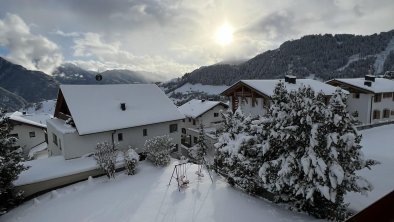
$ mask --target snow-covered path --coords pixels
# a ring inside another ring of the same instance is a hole
[[[58,222],[67,221],[101,221],[105,222],[112,221],[142,221],[146,222],[153,221],[227,221],[314,221],[315,219],[304,214],[289,211],[282,207],[250,196],[232,188],[218,178],[213,185],[207,175],[200,181],[194,173],[196,169],[196,165],[190,165],[188,169],[188,177],[191,182],[188,188],[179,193],[175,181],[167,187],[173,168],[172,166],[164,168],[156,168],[146,161],[139,166],[139,172],[133,176],[127,176],[122,172],[118,173],[115,180],[110,181],[105,177],[79,183],[38,197],[39,204],[31,200],[1,217],[0,221],[54,221]]]

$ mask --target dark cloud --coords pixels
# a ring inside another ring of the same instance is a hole
[[[46,54],[50,55],[61,53],[65,59],[88,67],[90,63],[96,65],[98,61],[103,66],[112,66],[126,67],[131,64],[136,69],[150,68],[160,70],[169,69],[172,73],[181,74],[190,67],[213,64],[227,58],[241,59],[253,56],[267,49],[274,49],[286,40],[298,38],[306,34],[335,33],[369,34],[392,29],[394,2],[390,0],[381,0],[377,3],[373,0],[283,0],[279,1],[265,0],[250,0],[246,1],[226,0],[193,1],[177,0],[17,0],[1,0],[0,13],[0,20],[5,18],[7,13],[11,13],[19,17],[26,24],[31,39],[41,39],[40,44],[46,47],[35,47],[34,56]],[[213,34],[227,20],[233,27],[235,31],[233,43],[226,47],[221,47],[214,41]],[[0,46],[0,53],[12,54],[21,61],[28,61],[33,55],[26,50],[22,50],[25,46],[13,48],[3,42]],[[172,65],[165,69],[165,63]],[[23,33],[15,33],[23,37]],[[153,68],[155,63],[160,65]],[[96,41],[92,41],[96,35]],[[104,61],[110,61],[109,65]],[[38,48],[48,48],[43,50]]]

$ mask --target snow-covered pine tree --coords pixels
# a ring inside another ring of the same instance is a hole
[[[347,191],[363,192],[371,189],[370,184],[364,179],[356,175],[355,171],[376,164],[371,160],[364,160],[360,151],[360,137],[354,127],[350,116],[346,110],[346,96],[338,89],[331,99],[328,108],[324,103],[324,95],[319,93],[316,97],[310,87],[303,87],[296,92],[287,93],[279,83],[273,97],[273,105],[269,112],[272,122],[268,125],[269,135],[267,142],[263,143],[264,163],[260,169],[259,173],[266,189],[275,194],[277,200],[289,202],[292,206],[318,217],[336,220],[343,220],[347,217],[346,205],[343,201],[343,197]],[[287,94],[289,99],[283,99],[287,97],[280,94]]]
[[[199,130],[199,134],[197,140],[196,149],[197,147],[196,154],[196,160],[198,165],[198,170],[196,173],[197,175],[202,176],[203,176],[202,169],[203,164],[205,164],[205,159],[207,152],[208,147],[206,143],[205,134],[203,123],[200,123]]]
[[[264,188],[273,193],[277,201],[288,201],[291,196],[290,186],[286,184],[298,176],[295,174],[291,175],[294,164],[295,153],[294,152],[299,136],[296,132],[298,126],[293,124],[292,112],[297,113],[293,108],[293,104],[291,104],[291,100],[295,98],[295,95],[291,96],[287,91],[283,82],[281,80],[275,88],[273,96],[271,98],[271,106],[267,114],[267,118],[269,118],[268,124],[266,124],[266,128],[268,134],[265,141],[261,141],[263,157],[263,163],[259,171],[259,174],[262,179]]]
[[[321,139],[320,149],[315,150],[318,163],[319,157],[325,161],[321,164],[325,178],[321,177],[325,184],[320,183],[316,190],[321,195],[313,195],[313,203],[308,210],[312,210],[315,215],[331,219],[342,220],[349,216],[346,209],[348,205],[344,201],[344,197],[347,192],[356,192],[365,194],[372,189],[372,185],[365,179],[357,174],[357,171],[366,168],[371,169],[371,166],[378,164],[377,161],[365,158],[361,150],[362,146],[360,144],[362,136],[360,135],[355,127],[355,120],[351,114],[349,114],[346,108],[347,96],[340,88],[337,88],[334,94],[330,99],[328,106],[328,112],[326,112],[326,124],[321,127],[319,135]],[[324,210],[319,206],[325,205]]]
[[[109,179],[114,178],[115,176],[115,169],[116,157],[118,153],[115,147],[111,144],[110,144],[106,141],[97,144],[96,150],[94,154],[94,158],[95,158],[100,169],[102,169],[106,174]]]
[[[258,173],[259,167],[261,166],[262,156],[261,146],[257,142],[257,134],[262,132],[258,130],[261,129],[262,122],[250,117],[245,117],[241,110],[239,109],[233,114],[229,111],[223,115],[225,120],[225,128],[219,137],[218,141],[215,145],[216,149],[215,158],[216,167],[219,172],[226,175],[230,184],[237,185],[241,188],[250,193],[256,193],[261,187],[260,178],[259,180]]]
[[[224,124],[223,128],[219,134],[218,141],[215,145],[216,151],[215,150],[214,162],[215,170],[216,170],[223,174],[227,174],[235,168],[232,162],[229,158],[233,153],[238,151],[239,147],[233,141],[243,138],[244,125],[243,122],[245,118],[243,112],[239,107],[234,113],[230,110],[228,110],[222,114],[224,120]]]
[[[14,188],[13,181],[17,179],[19,174],[23,171],[27,169],[22,163],[24,161],[23,157],[22,148],[16,148],[14,144],[17,138],[11,136],[10,133],[12,129],[12,125],[8,118],[4,117],[4,114],[0,108],[0,201],[0,215],[6,213],[7,209],[11,208],[17,204],[23,199],[22,192],[16,192]]]
[[[172,137],[171,139],[168,135],[165,135],[161,136],[157,136],[147,140],[146,141],[144,146],[147,153],[147,157],[154,165],[159,166],[165,166],[169,164],[171,159],[170,158],[170,152],[174,145],[171,141],[172,141]]]

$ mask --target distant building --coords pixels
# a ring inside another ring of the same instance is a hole
[[[9,115],[9,120],[14,124],[13,130],[9,133],[18,139],[15,145],[19,146],[23,149],[23,153],[26,159],[27,157],[34,158],[34,155],[46,149],[46,129],[47,131],[46,121],[52,117],[52,115],[46,113],[32,114],[23,113],[18,111]],[[29,153],[31,154],[29,157]]]
[[[182,134],[182,140],[185,145],[189,146],[193,146],[197,141],[197,137],[199,133],[198,129],[200,126],[200,124],[203,124],[204,130],[209,134],[214,134],[223,121],[222,115],[220,113],[228,108],[228,105],[222,102],[218,101],[200,100],[194,99],[177,108],[186,118],[182,120],[181,126]]]
[[[279,81],[283,81],[287,90],[296,90],[303,86],[309,86],[317,93],[321,91],[326,97],[326,101],[328,102],[330,97],[334,94],[336,87],[332,86],[316,80],[310,79],[298,79],[294,76],[286,76],[286,79],[264,80],[241,80],[237,82],[220,94],[228,97],[230,101],[230,108],[234,111],[240,107],[243,112],[247,115],[257,116],[266,114],[270,106],[271,98],[274,92],[274,90]]]
[[[327,84],[340,87],[350,92],[347,103],[349,112],[353,114],[362,124],[371,124],[386,121],[394,121],[394,81],[384,78],[377,78],[372,75],[366,75],[365,78],[358,78],[336,79],[327,81]]]
[[[169,135],[178,148],[181,140],[181,133],[179,127],[180,120],[184,119],[184,117],[168,97],[155,84],[118,84],[116,85],[61,85],[58,95],[54,118],[47,121],[48,129],[48,148],[51,155],[63,155],[65,159],[76,158],[95,151],[97,143],[106,141],[113,144],[118,144],[119,149],[127,149],[130,145],[138,152],[144,152],[144,144],[146,140],[156,136]]]

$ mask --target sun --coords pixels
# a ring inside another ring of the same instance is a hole
[[[233,40],[233,30],[232,26],[227,23],[222,24],[217,30],[215,34],[215,41],[219,44],[223,46],[230,44]]]

